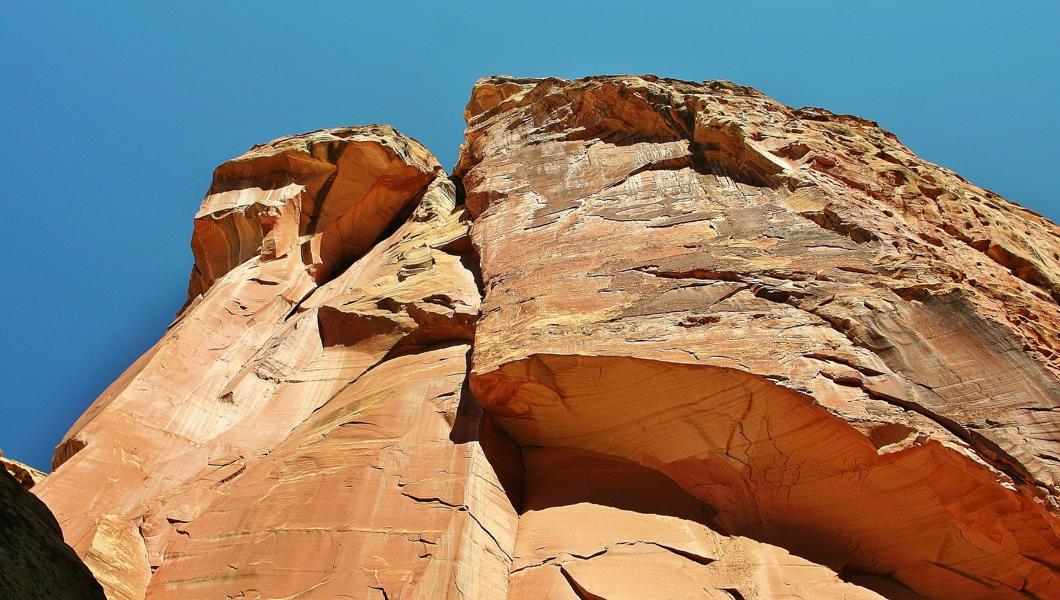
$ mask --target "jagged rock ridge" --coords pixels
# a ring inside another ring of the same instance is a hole
[[[1057,498],[1060,319],[1060,227],[915,156],[872,122],[815,109],[790,109],[750,89],[724,82],[692,83],[646,77],[603,77],[579,80],[487,78],[476,84],[466,111],[467,138],[452,180],[425,148],[387,126],[339,128],[275,140],[219,167],[196,219],[188,303],[163,338],[94,403],[57,448],[54,474],[34,489],[58,517],[66,537],[112,598],[674,598],[1047,598],[1059,585],[1060,545]]]

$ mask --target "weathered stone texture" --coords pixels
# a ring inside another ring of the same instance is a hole
[[[813,109],[791,110],[748,88],[722,82],[696,84],[636,76],[571,81],[488,78],[477,84],[467,111],[467,140],[459,164],[486,290],[475,345],[470,387],[483,407],[523,446],[578,449],[634,462],[664,473],[715,513],[708,523],[718,530],[770,542],[837,569],[847,580],[861,573],[885,575],[928,597],[1046,597],[1057,588],[1058,370],[1060,343],[1060,229],[1046,220],[919,158],[872,122]]]
[[[452,180],[424,147],[386,126],[340,128],[275,140],[220,166],[196,219],[188,303],[160,341],[98,398],[56,449],[54,474],[34,487],[112,600],[149,598],[620,599],[647,598],[1050,598],[1060,586],[1060,424],[1060,227],[923,160],[869,120],[812,109],[793,110],[738,84],[621,76],[578,80],[487,78],[475,85],[466,113],[467,138]]]

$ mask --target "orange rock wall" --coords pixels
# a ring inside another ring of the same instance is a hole
[[[195,221],[189,301],[162,339],[99,397],[56,449],[54,474],[35,487],[111,600],[152,598],[618,599],[647,598],[1049,598],[1059,586],[1060,227],[919,158],[872,122],[815,109],[790,109],[748,88],[722,82],[697,84],[646,77],[603,77],[580,80],[487,78],[476,84],[467,108],[467,138],[452,180],[423,146],[386,126],[340,128],[274,140],[220,166]]]
[[[468,131],[457,174],[463,179],[486,291],[474,349],[471,388],[479,402],[524,447],[572,448],[624,459],[661,471],[715,513],[709,524],[722,531],[781,545],[836,569],[846,579],[862,573],[884,575],[927,597],[1046,597],[1057,585],[1057,440],[1060,228],[917,157],[873,123],[858,118],[784,107],[752,90],[728,83],[693,84],[633,76],[572,81],[489,79],[480,82],[467,109]]]

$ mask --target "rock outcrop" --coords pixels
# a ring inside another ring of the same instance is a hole
[[[30,466],[14,460],[5,457],[2,451],[0,451],[0,469],[4,470],[9,474],[26,490],[30,490],[36,485],[40,483],[46,478],[46,474]]]
[[[508,570],[485,568],[500,551],[483,526],[503,516],[489,509],[499,484],[482,455],[483,437],[504,435],[480,431],[483,419],[472,406],[461,407],[467,361],[480,304],[464,208],[456,206],[456,189],[430,153],[417,143],[384,126],[324,131],[275,141],[221,166],[197,217],[193,245],[196,258],[188,305],[163,338],[98,399],[56,450],[56,472],[38,491],[60,518],[67,536],[114,598],[339,596],[343,590],[418,588],[427,597],[444,597],[440,590],[504,585]]]
[[[635,76],[576,81],[489,79],[479,83],[469,105],[467,139],[456,174],[463,179],[486,291],[476,337],[470,390],[520,446],[576,448],[645,465],[665,474],[714,512],[710,522],[720,530],[774,543],[836,568],[844,578],[884,574],[925,597],[1047,596],[1060,587],[1057,577],[1058,357],[1060,342],[1060,228],[917,157],[872,122],[810,109],[792,110],[742,86],[718,82],[700,85]]]
[[[195,221],[189,301],[161,340],[99,397],[56,449],[54,473],[33,489],[57,515],[66,537],[114,600],[151,598],[618,599],[641,598],[1050,598],[1060,586],[1060,227],[917,157],[873,122],[816,109],[789,109],[751,89],[724,82],[692,83],[646,77],[603,77],[579,80],[487,78],[476,84],[466,111],[467,138],[452,179],[424,147],[386,126],[351,127],[282,138],[220,166]]]
[[[46,599],[63,598],[93,600],[105,598],[103,589],[73,550],[63,542],[63,533],[52,514],[44,504],[26,489],[28,475],[21,477],[14,475],[12,471],[24,473],[36,470],[7,459],[0,459],[4,461],[0,473],[0,597],[16,599]]]

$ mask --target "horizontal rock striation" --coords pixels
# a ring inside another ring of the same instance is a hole
[[[816,109],[791,109],[738,84],[621,76],[576,80],[491,77],[476,83],[466,110],[466,140],[452,179],[424,147],[386,126],[350,127],[280,138],[220,166],[195,220],[189,301],[161,340],[99,397],[56,449],[54,473],[33,489],[54,512],[67,538],[113,600],[146,598],[621,599],[646,598],[1050,598],[1060,586],[1060,424],[1060,227],[917,157],[873,122]]]

